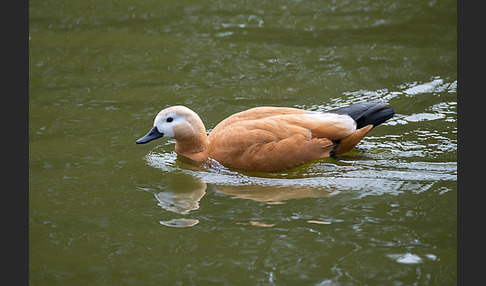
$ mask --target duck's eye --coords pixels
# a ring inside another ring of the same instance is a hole
[[[170,123],[171,121],[172,123],[173,119],[172,117],[168,117],[166,120],[166,122]]]

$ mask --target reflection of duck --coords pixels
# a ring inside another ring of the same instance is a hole
[[[186,214],[191,211],[199,209],[199,200],[205,195],[205,191],[207,187],[205,183],[200,180],[189,175],[179,174],[170,177],[170,181],[166,182],[163,186],[158,185],[154,188],[153,186],[149,188],[145,187],[142,189],[152,192],[159,203],[158,205],[164,209],[173,212],[181,214]]]
[[[264,202],[270,204],[282,204],[284,201],[292,199],[313,198],[326,197],[331,195],[331,192],[327,190],[323,190],[311,187],[287,186],[261,186],[257,185],[239,186],[233,186],[219,185],[213,187],[218,191],[224,194],[232,196],[236,198],[249,199],[260,202]]]
[[[157,200],[159,206],[168,211],[180,214],[187,214],[192,211],[199,209],[199,202],[206,193],[207,184],[198,178],[191,175],[182,174],[178,174],[170,177],[170,181],[165,182],[163,186],[159,185],[143,188],[144,190],[152,192]],[[325,189],[308,186],[300,186],[296,185],[284,186],[274,185],[276,186],[252,185],[231,185],[213,184],[212,187],[217,191],[223,194],[242,199],[247,199],[270,204],[280,204],[292,199],[327,197],[332,194],[333,189]]]
[[[360,103],[326,112],[312,112],[294,108],[274,107],[258,107],[234,114],[217,125],[207,137],[204,123],[195,112],[183,106],[175,106],[164,109],[156,116],[153,127],[148,134],[136,141],[137,144],[142,144],[161,137],[170,137],[176,140],[175,149],[176,153],[197,162],[202,162],[210,158],[214,159],[226,167],[267,172],[284,170],[319,158],[328,157],[332,154],[341,154],[352,150],[372,128],[384,122],[393,116],[395,112],[393,108],[380,101],[369,101]]]
[[[158,205],[167,210],[170,211],[182,214],[186,214],[193,210],[199,209],[199,201],[205,194],[206,185],[203,182],[204,186],[203,188],[198,188],[194,190],[190,189],[185,192],[178,192],[164,191],[154,194],[159,203]]]

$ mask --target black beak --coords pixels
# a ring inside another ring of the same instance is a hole
[[[144,144],[148,142],[158,138],[163,137],[164,134],[159,132],[156,126],[154,126],[146,135],[136,141],[137,144]]]

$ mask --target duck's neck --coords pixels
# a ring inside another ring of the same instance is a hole
[[[188,139],[176,139],[175,152],[178,154],[197,162],[201,162],[205,161],[208,157],[209,153],[209,141],[208,137],[205,132],[203,132],[198,134]]]

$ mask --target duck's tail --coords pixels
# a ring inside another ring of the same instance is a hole
[[[370,124],[375,127],[393,117],[395,113],[394,107],[387,107],[387,103],[380,100],[372,100],[374,101],[363,102],[355,104],[349,106],[328,111],[328,112],[340,114],[347,114],[355,120],[357,125],[357,129],[359,129]]]

